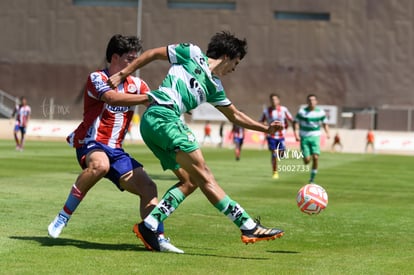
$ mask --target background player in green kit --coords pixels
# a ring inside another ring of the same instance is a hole
[[[188,196],[198,187],[215,207],[230,219],[241,231],[241,238],[244,243],[253,243],[257,241],[275,239],[282,236],[284,232],[279,229],[263,227],[258,220],[253,220],[245,210],[235,201],[230,198],[218,184],[214,176],[205,162],[202,152],[194,134],[180,119],[181,114],[190,111],[205,102],[209,102],[225,115],[231,122],[245,128],[268,133],[283,129],[284,125],[278,121],[267,126],[256,121],[237,109],[227,97],[219,77],[223,76],[234,71],[247,52],[247,41],[239,39],[227,32],[216,33],[211,39],[205,55],[198,46],[191,44],[177,44],[148,50],[128,66],[110,78],[108,82],[111,86],[115,86],[126,77],[136,70],[157,59],[168,60],[171,66],[167,75],[157,90],[148,92],[150,105],[143,114],[140,126],[141,134],[146,144],[160,161],[164,170],[171,169],[180,181],[168,190],[159,203],[143,221],[134,227],[134,231],[148,249],[159,250],[156,233],[157,225],[166,219],[179,205]]]
[[[321,124],[324,129],[327,137],[329,140],[329,128],[326,122],[327,122],[325,111],[317,107],[317,98],[314,94],[307,95],[307,106],[300,109],[296,116],[293,124],[294,134],[297,141],[300,141],[300,146],[304,157],[303,159],[305,164],[309,164],[312,158],[312,167],[309,182],[313,184],[318,168],[318,161],[320,153],[320,146]]]

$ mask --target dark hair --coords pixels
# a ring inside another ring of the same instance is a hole
[[[110,64],[113,53],[114,54],[122,55],[124,54],[132,51],[141,52],[142,48],[142,42],[138,37],[134,36],[126,36],[119,34],[117,34],[113,36],[112,37],[108,43],[106,53],[106,61]]]
[[[308,94],[307,99],[311,99],[309,98],[313,97],[317,98],[318,97],[314,94]]]
[[[211,39],[208,45],[208,48],[206,53],[207,57],[215,59],[219,58],[224,55],[226,55],[231,59],[238,58],[243,59],[247,52],[247,43],[246,39],[241,40],[237,38],[233,35],[225,31],[221,31],[223,32],[216,33]]]

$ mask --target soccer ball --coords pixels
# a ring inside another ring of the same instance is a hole
[[[324,188],[316,184],[307,184],[298,191],[296,199],[299,209],[303,212],[310,215],[314,215],[318,214],[327,207],[328,201],[328,195]]]

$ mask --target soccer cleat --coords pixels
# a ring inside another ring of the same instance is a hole
[[[250,243],[254,243],[258,241],[267,240],[274,240],[274,239],[282,237],[284,233],[284,231],[279,229],[273,228],[267,228],[261,225],[259,219],[256,219],[256,227],[251,230],[241,230],[242,233],[241,238],[242,242],[247,244]]]
[[[143,242],[146,249],[151,251],[155,250],[156,251],[160,251],[160,245],[158,239],[158,233],[154,232],[146,227],[143,221],[142,222],[138,224],[134,224],[133,231],[138,238]]]
[[[179,249],[170,243],[170,239],[169,238],[159,237],[158,242],[159,240],[160,251],[163,252],[170,252],[174,253],[183,254],[184,252],[183,250]]]
[[[272,179],[279,179],[279,175],[277,171],[275,171],[272,176]]]
[[[68,218],[61,214],[58,214],[53,221],[48,227],[48,234],[53,238],[58,238],[61,233],[63,229],[67,224],[68,220]]]

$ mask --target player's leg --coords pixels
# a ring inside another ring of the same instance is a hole
[[[312,157],[312,168],[311,170],[309,182],[312,183],[316,182],[315,181],[315,178],[318,171],[318,163],[319,155],[317,154],[313,154]]]
[[[48,232],[51,237],[55,238],[59,237],[60,233],[67,224],[72,215],[90,189],[109,171],[110,165],[109,160],[105,152],[98,150],[94,150],[85,155],[85,161],[86,167],[78,177],[72,187],[62,209],[48,228]]]
[[[177,161],[184,170],[190,175],[191,181],[197,185],[205,195],[210,202],[221,212],[229,218],[242,232],[242,241],[246,243],[264,240],[274,239],[283,235],[283,230],[267,228],[263,227],[258,221],[254,221],[244,209],[235,201],[231,199],[217,183],[213,175],[208,167],[205,163],[201,150],[199,149],[189,153],[181,151],[177,152]],[[153,232],[161,221],[166,219],[178,206],[188,194],[183,193],[181,188],[171,188],[158,205],[145,220],[145,224],[150,227]]]
[[[21,138],[20,139],[20,150],[23,150],[24,149],[25,137],[26,131],[26,127],[20,127]]]
[[[271,229],[261,226],[258,221],[254,221],[246,211],[235,201],[230,198],[218,184],[214,176],[206,164],[204,158],[200,149],[199,149],[189,153],[183,152],[177,152],[177,161],[183,169],[188,172],[193,183],[195,183],[201,190],[210,202],[212,204],[221,212],[229,218],[242,232],[242,241],[246,243],[259,241],[262,240],[274,239],[283,235],[283,231],[276,229]]]
[[[309,141],[312,159],[312,168],[311,170],[309,182],[312,183],[315,181],[315,178],[318,171],[318,161],[320,153],[320,137],[316,136],[312,137],[309,137]]]
[[[148,175],[145,171],[142,166],[140,166],[126,173],[120,178],[119,182],[121,188],[140,197],[140,213],[142,218],[146,217],[150,212],[158,203],[157,196],[157,190],[156,185],[153,181]],[[157,230],[158,236],[158,246],[160,251],[169,252],[180,253],[180,254],[185,252],[171,244],[169,238],[166,238],[164,234],[164,227],[163,223],[159,223]],[[139,232],[138,225],[139,224],[135,224],[133,228],[133,232],[141,239],[142,239]],[[147,246],[148,249],[152,250],[152,246]]]
[[[240,139],[236,138],[234,139],[235,147],[235,157],[236,161],[239,161],[240,160],[241,146]]]
[[[14,138],[16,145],[16,150],[19,150],[20,148],[20,143],[19,139],[18,134],[20,130],[20,127],[17,125],[16,125],[13,132]]]
[[[276,140],[275,139],[271,137],[267,137],[268,148],[271,154],[271,159],[272,175],[272,179],[278,179],[279,177],[277,166],[277,160],[278,156]]]
[[[284,138],[280,138],[282,139],[273,139],[273,144],[274,142],[273,148],[275,148],[274,151],[274,173],[272,178],[274,179],[278,179],[279,178],[278,169],[278,160],[279,160],[285,157],[284,155],[286,147],[285,146]]]
[[[270,229],[266,230],[258,223],[254,222],[242,208],[228,197],[216,182],[212,174],[205,163],[204,159],[194,134],[191,131],[179,118],[175,118],[174,113],[166,108],[154,106],[149,108],[144,114],[140,124],[142,136],[147,145],[160,161],[163,169],[170,169],[176,172],[181,167],[190,175],[191,183],[198,186],[207,197],[212,204],[230,218],[236,224],[242,229],[251,230],[258,229],[254,231],[246,231],[246,234],[254,234],[248,241],[252,242],[265,239],[273,239],[280,236],[284,233],[280,230]],[[187,183],[178,187],[176,186],[167,191],[159,203],[144,220],[144,222],[139,224],[139,229],[147,243],[149,242],[156,243],[152,232],[155,232],[159,223],[164,221],[194,189]]]
[[[307,165],[310,163],[311,159],[311,151],[309,143],[307,137],[301,137],[300,144],[301,152],[302,150],[303,160],[304,164]]]

